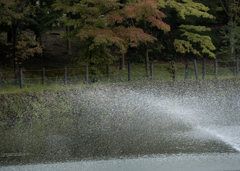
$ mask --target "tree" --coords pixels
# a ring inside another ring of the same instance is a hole
[[[110,47],[114,47],[118,53],[124,54],[127,50],[129,46],[132,47],[138,46],[140,42],[153,42],[156,38],[146,33],[140,28],[132,24],[126,24],[130,21],[135,20],[137,21],[144,18],[140,13],[146,9],[149,14],[151,11],[150,10],[157,7],[155,1],[141,1],[138,3],[130,1],[120,3],[112,0],[95,0],[73,1],[57,0],[54,6],[56,10],[63,9],[66,13],[70,13],[78,16],[78,19],[74,19],[70,18],[65,15],[61,20],[67,27],[74,27],[73,31],[69,34],[62,35],[68,39],[80,38],[82,48],[80,51],[81,62],[87,64],[98,66],[107,63],[111,63],[117,59],[110,51]],[[159,11],[155,9],[155,14],[150,14],[146,18],[151,21],[152,25],[162,27],[166,23],[158,22],[157,18],[162,18],[163,14]],[[143,5],[149,5],[146,7]]]
[[[90,1],[92,0],[80,1],[73,1],[57,0],[54,6],[56,10],[60,10],[60,9],[64,10],[65,14],[69,14],[70,13],[79,17],[76,19],[70,18],[66,15],[63,16],[60,21],[64,23],[66,27],[73,27],[73,31],[70,33],[64,34],[61,36],[69,40],[73,40],[77,37],[80,41],[81,45],[81,50],[79,51],[80,55],[80,59],[82,63],[90,65],[92,72],[98,72],[93,70],[97,69],[93,67],[92,68],[93,64],[99,66],[105,63],[110,63],[115,60],[115,57],[111,55],[110,51],[108,47],[113,46],[113,45],[119,48],[119,49],[123,49],[123,40],[118,37],[114,32],[108,25],[108,18],[109,12],[114,11],[114,8],[118,9],[120,4],[109,1],[99,0]]]
[[[209,9],[208,13],[214,16],[216,18],[212,19],[209,19],[207,20],[203,18],[200,18],[196,21],[200,21],[201,25],[205,25],[216,26],[222,25],[223,23],[227,23],[228,18],[222,7],[221,1],[219,0],[210,0],[212,1],[206,0],[194,0],[194,2],[201,3],[205,6],[209,8]],[[225,1],[227,0],[223,0]]]
[[[55,11],[52,6],[54,4],[55,0],[29,0],[30,4],[35,7],[34,13],[29,17],[26,18],[25,21],[27,24],[27,26],[26,27],[33,31],[35,31],[34,32],[36,36],[36,40],[39,41],[40,45],[42,45],[42,37],[46,35],[46,31],[52,29],[53,24],[57,25],[58,24],[57,21],[62,15],[62,11]]]
[[[224,10],[229,18],[229,22],[237,22],[235,21],[239,18],[238,13],[239,3],[240,1],[238,0],[224,0],[226,1],[221,0],[220,1],[222,5],[223,10]]]
[[[233,74],[237,73],[235,71],[236,58],[239,58],[240,56],[239,51],[240,53],[240,43],[239,45],[240,39],[240,26],[238,26],[233,22],[229,22],[226,27],[222,29],[221,34],[221,41],[222,45],[220,48],[218,53],[217,54],[219,60],[218,61],[222,67],[228,67],[233,73]]]
[[[236,48],[236,44],[235,46],[236,40],[234,39],[238,39],[236,33],[233,33],[238,29],[237,26],[237,21],[239,21],[239,5],[240,1],[238,0],[224,0],[226,1],[220,0],[221,3],[224,10],[228,16],[229,18],[229,23],[227,27],[228,27],[226,31],[231,27],[231,31],[228,35],[227,37],[229,38],[230,46],[231,52],[230,50],[231,55],[229,56],[232,56],[235,60]],[[226,36],[223,38],[226,39]],[[222,48],[221,50],[223,50]]]
[[[159,4],[159,1],[155,0],[146,0],[138,1],[132,0],[125,4],[126,5],[123,11],[124,16],[123,17],[125,18],[124,25],[127,26],[131,26],[139,28],[143,30],[145,34],[153,36],[151,38],[152,39],[147,41],[141,40],[142,43],[144,43],[145,49],[145,68],[146,76],[148,76],[148,68],[149,70],[148,62],[149,64],[148,48],[149,42],[153,42],[153,40],[157,40],[155,36],[156,36],[152,30],[153,28],[157,28],[158,30],[162,30],[165,32],[170,31],[170,26],[161,20],[166,17],[166,15],[158,9],[157,1]]]
[[[144,32],[142,29],[134,27],[135,26],[126,27],[122,26],[118,26],[115,30],[117,35],[123,40],[123,44],[125,49],[121,51],[122,56],[121,59],[120,69],[123,70],[125,69],[125,53],[126,53],[128,48],[131,47],[136,47],[140,45],[140,41],[141,42],[145,44],[146,44],[149,42],[153,43],[153,42],[157,39],[152,36],[148,34],[144,33]]]
[[[214,58],[215,58],[215,54],[212,51],[216,49],[212,42],[210,37],[198,34],[197,32],[206,31],[210,31],[210,28],[206,28],[205,26],[197,26],[185,25],[181,25],[180,28],[180,30],[184,33],[180,36],[187,39],[183,40],[179,39],[175,39],[174,43],[174,47],[175,45],[177,51],[184,54],[184,53],[188,53],[192,52],[194,54],[198,56],[202,56],[203,54],[204,53],[209,55],[209,57]],[[194,44],[198,46],[197,48],[196,48],[192,45]],[[201,51],[199,50],[197,49],[201,49]]]
[[[221,32],[221,36],[223,44],[220,49],[220,52],[218,54],[219,57],[223,57],[223,59],[234,61],[235,61],[235,57],[240,57],[238,53],[236,52],[240,52],[240,45],[239,47],[240,39],[240,27],[236,25],[234,24],[236,23],[229,22],[227,26]],[[231,46],[229,45],[234,45],[233,49],[234,48],[235,50],[233,54],[232,52],[232,48],[228,48]],[[234,42],[231,42],[231,40],[234,40]],[[230,39],[233,37],[234,37],[234,39]]]
[[[1,14],[2,16],[0,20],[0,24],[7,24],[8,27],[12,34],[12,40],[10,45],[12,46],[12,53],[6,57],[11,56],[14,62],[14,71],[16,79],[19,66],[22,62],[28,56],[33,56],[34,53],[41,53],[41,49],[34,39],[30,38],[26,33],[25,35],[21,29],[24,24],[27,24],[22,21],[34,11],[34,7],[30,5],[29,5],[27,0],[21,0],[17,1],[13,0],[1,0],[0,3],[0,8]]]
[[[179,38],[175,39],[174,44],[176,51],[184,54],[187,53],[192,53],[199,56],[203,56],[203,54],[207,54],[210,58],[215,58],[215,54],[211,51],[215,50],[215,47],[212,42],[210,37],[200,34],[200,32],[209,31],[210,31],[210,28],[206,28],[205,26],[196,26],[188,24],[180,24],[178,27],[179,29],[182,33]],[[175,10],[180,18],[184,21],[187,17],[192,16],[199,18],[200,17],[205,18],[212,19],[215,17],[208,13],[209,9],[209,8],[200,3],[193,2],[192,0],[182,0],[178,1],[174,0],[167,0],[164,5],[163,8],[170,8]]]

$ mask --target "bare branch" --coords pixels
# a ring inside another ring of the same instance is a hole
[[[225,0],[227,5],[228,7],[229,5],[229,4],[228,0]],[[222,0],[220,0],[220,1],[221,1]]]
[[[126,21],[126,23],[128,26],[132,26],[129,24],[130,23]]]
[[[131,18],[132,25],[135,26],[133,20],[133,18]]]
[[[114,10],[114,9],[115,8],[111,9],[102,13],[101,15],[104,15]]]
[[[222,1],[223,0],[220,0],[221,3],[223,8],[224,8],[225,11],[228,16],[229,16],[229,14],[224,5]]]
[[[23,12],[25,6],[27,2],[27,0],[23,1],[22,1],[20,5],[17,7],[16,12],[20,12],[19,11],[20,8]]]

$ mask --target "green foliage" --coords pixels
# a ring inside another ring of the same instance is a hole
[[[209,19],[215,18],[206,11],[209,11],[209,8],[205,6],[201,3],[197,3],[192,0],[182,0],[178,1],[174,0],[167,0],[166,3],[169,7],[175,9],[177,11],[179,18],[180,16],[183,20],[184,19],[188,16],[193,16],[207,18],[211,18]]]
[[[128,47],[136,47],[141,43],[154,42],[156,39],[140,26],[144,22],[148,22],[148,26],[157,28],[165,31],[169,31],[169,26],[162,21],[162,18],[166,16],[157,9],[157,5],[154,0],[148,1],[142,1],[138,2],[134,1],[128,1],[121,4],[120,2],[109,0],[100,0],[72,1],[70,2],[62,0],[57,0],[54,6],[56,10],[63,9],[66,13],[78,16],[77,19],[71,18],[66,15],[62,17],[60,21],[64,23],[65,26],[70,27],[74,27],[74,30],[69,34],[62,35],[62,37],[72,40],[78,37],[83,45],[84,43],[84,49],[80,50],[81,57],[80,58],[82,62],[92,65],[101,65],[114,62],[118,58],[111,54],[116,53],[126,53]],[[110,51],[110,46],[115,52]]]
[[[178,29],[182,32],[181,37],[180,35],[181,39],[178,38],[174,40],[174,45],[176,49],[176,51],[184,54],[186,53],[190,53],[190,52],[196,55],[201,56],[202,56],[204,52],[206,55],[207,53],[210,58],[215,58],[215,54],[212,51],[216,49],[212,42],[210,37],[199,34],[199,32],[210,31],[210,28],[206,28],[205,26],[200,26],[181,24]],[[183,0],[179,1],[171,0],[167,0],[165,5],[175,10],[180,18],[184,20],[189,16],[193,16],[199,18],[199,17],[203,18],[214,19],[214,18],[215,17],[208,13],[209,9],[209,8],[200,3],[193,2],[192,0]]]
[[[42,48],[39,44],[39,43],[34,40],[34,36],[28,35],[27,32],[19,31],[17,41],[16,47],[16,51],[15,58],[20,59],[22,61],[26,60],[29,56],[34,56],[34,54],[42,53]],[[12,47],[12,43],[8,43],[7,45],[11,47]],[[12,54],[6,56],[7,58],[12,56]]]
[[[170,73],[176,72],[177,69],[176,66],[175,62],[173,60],[169,62],[169,66],[168,69]]]
[[[144,60],[143,56],[137,53],[133,53],[132,55],[131,53],[130,59],[131,63],[143,63],[144,61]]]
[[[15,61],[17,62],[25,60],[28,56],[32,56],[36,53],[41,53],[42,51],[42,47],[38,45],[38,43],[31,37],[22,31],[25,30],[24,25],[28,24],[24,22],[29,16],[34,14],[35,9],[33,5],[29,4],[27,0],[18,1],[12,0],[8,1],[2,0],[0,3],[0,9],[2,16],[0,20],[0,24],[7,24],[7,28],[9,32],[11,32],[13,37],[12,44],[7,44],[12,47],[13,51],[8,53],[10,54],[6,56],[8,57],[12,56]]]
[[[0,14],[1,16],[0,20],[0,24],[5,23],[8,25],[12,25],[13,24],[12,22],[17,20],[21,20],[28,16],[34,12],[34,6],[27,4],[27,0],[18,1],[12,0],[1,0],[0,5]]]
[[[148,48],[149,56],[149,60],[153,60],[158,59],[158,57],[162,55],[164,49],[166,49],[161,40],[159,39],[153,43],[149,44]]]
[[[206,31],[210,30],[210,29],[203,26],[202,27],[198,26],[191,26],[181,25],[180,27],[182,32],[184,32],[181,36],[186,38],[188,40],[180,40],[176,39],[174,43],[174,45],[179,52],[184,53],[189,53],[191,52],[196,55],[201,56],[204,54],[202,53],[208,54],[210,58],[215,58],[215,55],[212,51],[216,49],[212,42],[210,37],[208,36],[203,36],[199,34],[190,32],[188,30],[202,31]],[[193,44],[197,44],[196,43],[198,44],[201,50],[201,52],[200,52],[193,47]]]
[[[96,74],[98,75],[105,72],[105,68],[106,68],[105,64],[110,64],[117,60],[119,57],[115,55],[111,55],[110,47],[105,45],[106,44],[101,44],[97,45],[93,43],[92,42],[91,40],[87,40],[85,41],[80,43],[80,47],[82,48],[79,52],[79,56],[78,60],[80,65],[85,66],[85,65],[89,65],[89,68],[90,74]]]
[[[4,101],[6,102],[0,104],[0,120],[8,126],[8,124],[14,124],[19,121],[21,122],[24,121],[31,120],[33,121],[44,120],[44,124],[47,125],[51,124],[52,120],[53,117],[58,118],[60,120],[64,121],[64,119],[70,111],[70,105],[68,100],[65,96],[64,97],[65,93],[60,93],[52,91],[49,91],[44,93],[40,92],[36,93],[25,93],[11,94],[1,95],[0,97],[0,101]],[[12,121],[12,123],[8,122]]]
[[[156,59],[173,60],[190,55],[196,55],[200,57],[206,57],[215,58],[214,50],[216,46],[221,45],[217,34],[211,34],[210,27],[216,30],[224,25],[230,18],[238,22],[239,18],[239,6],[238,1],[228,4],[222,1],[223,7],[220,0],[138,0],[140,1],[132,0],[117,1],[109,0],[23,0],[19,1],[13,0],[0,0],[0,32],[12,31],[17,28],[20,37],[22,37],[22,33],[29,29],[34,32],[37,41],[41,42],[41,38],[44,37],[47,30],[51,29],[52,25],[63,25],[70,28],[71,32],[60,36],[74,42],[79,42],[79,62],[85,65],[89,65],[93,73],[98,74],[104,70],[106,62],[110,64],[119,59],[121,53],[126,53],[129,47],[136,47],[148,44],[149,58],[152,60]],[[14,59],[21,58],[19,61],[42,50],[32,50],[34,47],[43,48],[26,36],[23,43],[19,44],[23,38],[17,38],[16,47],[17,53]],[[225,44],[220,53],[228,49]],[[7,57],[14,56],[12,51]],[[26,50],[31,49],[31,54]],[[141,59],[135,55],[137,60]]]
[[[190,30],[199,32],[204,31],[211,31],[211,29],[204,26],[200,26],[188,25],[181,25],[179,26],[181,29],[181,31]]]
[[[119,37],[114,31],[108,23],[113,20],[110,13],[112,13],[120,8],[121,4],[107,0],[102,0],[98,1],[96,0],[92,1],[88,0],[84,1],[71,1],[57,0],[54,6],[55,10],[64,10],[69,15],[64,15],[59,21],[64,23],[65,27],[73,27],[73,31],[69,34],[64,34],[60,36],[67,39],[72,40],[77,38],[82,46],[81,50],[79,51],[80,57],[80,62],[91,66],[95,65],[100,67],[105,65],[107,63],[111,63],[117,59],[111,54],[110,47],[114,47],[119,50],[124,51],[123,39],[119,38]],[[70,14],[76,17],[69,17]],[[92,70],[92,73],[97,73]]]
[[[12,20],[15,19],[22,19],[24,15],[23,13],[19,13],[15,10],[17,10],[17,2],[14,0],[1,0],[0,5],[0,13],[1,17],[0,20],[0,24],[5,23],[8,25],[11,25]]]
[[[232,1],[232,2],[227,5],[229,5],[229,9],[233,11],[230,13],[229,14],[231,18],[232,16],[232,19],[238,21],[239,23],[240,19],[240,15],[239,17],[240,12],[239,1]]]
[[[240,26],[237,26],[235,23],[229,22],[226,28],[221,31],[222,44],[223,44],[220,49],[220,50],[217,54],[218,58],[222,59],[224,61],[235,61],[235,57],[240,57],[239,53],[240,51],[240,43],[239,45],[240,39]]]
[[[50,0],[52,1],[46,0],[32,0],[30,1],[31,5],[35,6],[35,9],[34,14],[29,17],[25,19],[25,22],[29,24],[25,27],[33,31],[35,31],[34,32],[36,36],[36,40],[38,40],[41,44],[41,38],[46,35],[46,31],[52,28],[53,24],[55,25],[55,28],[58,24],[57,20],[62,16],[62,11],[59,10],[55,12],[52,6],[55,0]]]

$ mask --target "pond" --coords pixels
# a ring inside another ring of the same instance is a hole
[[[14,124],[1,124],[0,171],[15,170],[88,170],[105,171],[112,170],[116,171],[167,170],[240,170],[240,117],[239,84],[238,80],[224,80],[226,81],[183,83],[171,83],[146,85],[102,87],[76,90],[72,93],[68,92],[63,101],[56,102],[61,98],[52,98],[50,102],[48,97],[42,97],[42,100],[28,101],[27,105],[32,107],[21,108],[20,113],[33,114],[26,120],[19,118],[14,120]],[[39,105],[45,103],[51,103],[51,105]],[[41,110],[37,106],[41,106]]]
[[[206,153],[204,154],[185,154],[167,155],[151,156],[147,156],[136,158],[127,158],[108,160],[91,161],[69,162],[55,163],[47,164],[25,165],[21,165],[4,167],[0,168],[0,170],[5,171],[29,171],[64,171],[68,170],[75,171],[114,171],[144,171],[148,170],[153,171],[165,170],[178,171],[209,171],[207,170],[216,171],[228,171],[239,170],[240,166],[239,161],[240,161],[240,157],[239,153],[220,153]]]

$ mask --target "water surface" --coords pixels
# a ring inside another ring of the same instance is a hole
[[[229,80],[224,82],[196,83],[187,86],[183,83],[139,86],[129,87],[123,86],[103,87],[84,90],[79,89],[64,97],[63,101],[53,97],[50,105],[47,97],[40,102],[38,101],[29,102],[30,108],[21,110],[26,114],[31,111],[36,116],[23,123],[19,118],[11,127],[2,125],[0,136],[1,140],[0,155],[0,171],[15,170],[67,170],[106,171],[111,170],[118,171],[140,171],[144,170],[155,171],[182,170],[186,171],[205,170],[213,171],[240,170],[240,103],[239,99],[240,83]],[[42,108],[34,108],[38,105]],[[45,100],[47,104],[42,104]]]

